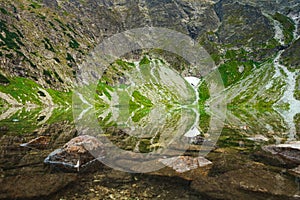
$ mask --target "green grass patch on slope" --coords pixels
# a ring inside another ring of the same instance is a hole
[[[255,65],[253,61],[247,61],[243,62],[234,60],[230,60],[225,63],[221,65],[220,64],[219,71],[220,73],[225,87],[227,87],[231,85],[248,76],[251,72]],[[239,70],[240,70],[241,67],[243,69],[241,73]]]
[[[39,100],[38,96],[38,92],[40,87],[38,84],[31,80],[24,78],[18,77],[10,80],[10,84],[6,86],[0,86],[0,91],[5,93],[9,94],[20,103],[24,104],[29,103],[29,102],[37,105],[41,105],[43,103]]]
[[[0,85],[0,91],[2,92],[10,95],[20,103],[24,105],[28,103],[39,105],[43,105],[43,103],[40,98],[40,91],[43,87],[38,84],[32,80],[20,77],[15,77],[9,80],[9,85]],[[70,92],[67,93],[58,91],[51,89],[46,89],[46,90],[50,95],[51,96],[54,103],[54,104],[59,105],[70,105],[71,103],[72,97],[72,93]]]

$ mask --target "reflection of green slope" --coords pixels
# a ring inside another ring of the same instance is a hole
[[[172,103],[185,105],[193,103],[195,100],[195,91],[182,77],[167,64],[156,59],[151,60],[145,56],[139,63],[134,63],[118,60],[115,63],[108,67],[101,78],[97,87],[97,93],[101,96],[106,96],[110,101],[112,100],[111,93],[116,89],[123,89],[127,91],[130,96],[135,95],[144,96],[142,100],[144,106],[149,106],[150,102],[156,105],[160,103],[170,106]],[[137,107],[132,103],[132,108]],[[134,102],[139,105],[142,102]]]
[[[111,92],[115,90],[110,86],[105,83],[101,82],[99,82],[97,86],[96,93],[101,96],[105,95],[111,102],[112,99],[112,97],[110,93]]]
[[[108,112],[108,115],[103,118],[101,117],[98,118],[99,125],[103,128],[105,129],[106,128],[112,127],[116,125],[117,124],[113,121],[111,121],[112,115],[111,111],[109,114]]]
[[[153,105],[150,99],[149,99],[145,96],[144,96],[138,91],[134,91],[132,95],[135,101],[136,102],[141,105],[142,105],[146,107],[152,107]]]
[[[243,148],[243,150],[247,149],[252,150],[253,146],[268,143],[273,144],[281,140],[284,142],[289,135],[285,134],[287,130],[287,125],[283,117],[274,110],[269,109],[265,110],[256,108],[235,108],[227,111],[227,118],[226,120],[228,125],[223,129],[222,134],[219,139],[217,145],[220,147]],[[269,139],[269,141],[254,142],[248,139],[256,136],[261,135]]]
[[[178,140],[178,138],[182,137],[184,133],[190,129],[193,124],[195,120],[196,114],[192,111],[187,109],[183,110],[174,110],[171,112],[163,114],[160,119],[156,119],[160,116],[157,115],[161,110],[149,109],[150,110],[145,109],[139,114],[143,115],[143,112],[147,112],[146,116],[142,117],[138,122],[134,122],[135,115],[131,120],[127,119],[127,123],[123,124],[125,126],[116,126],[106,129],[106,136],[117,146],[122,149],[131,151],[136,150],[143,153],[151,152],[160,148],[164,148],[174,140]],[[122,122],[118,121],[115,123],[119,124]],[[160,124],[156,122],[159,120]],[[140,110],[136,111],[140,113]]]
[[[134,122],[138,122],[144,117],[150,113],[151,109],[152,108],[146,108],[148,107],[141,109],[140,109],[135,112],[134,111],[134,116],[132,117],[132,121]]]
[[[200,105],[199,106],[199,115],[200,113],[199,126],[200,128],[203,133],[207,133],[207,132],[209,129],[210,122],[211,118],[211,116],[207,113],[203,104],[202,104]]]
[[[209,89],[207,84],[204,80],[199,86],[198,88],[199,98],[199,102],[200,104],[204,104],[206,100],[208,100],[210,97]]]
[[[0,127],[7,127],[9,131],[8,134],[17,135],[25,134],[28,133],[32,133],[38,128],[42,126],[43,125],[38,123],[44,120],[46,116],[42,113],[46,113],[40,108],[37,108],[29,110],[28,110],[24,108],[20,108],[12,115],[5,119],[1,121],[0,122]],[[55,122],[67,121],[72,122],[73,118],[72,109],[58,108],[54,108],[56,109],[52,110],[51,115],[48,120],[45,121],[45,123],[50,124],[57,123]]]
[[[239,107],[248,107],[267,108],[272,109],[273,104],[277,102],[281,98],[285,84],[285,76],[280,76],[275,78],[271,78],[274,76],[275,72],[274,66],[269,62],[263,64],[260,68],[255,70],[252,74],[245,79],[241,81],[237,84],[232,86],[226,91],[226,95],[229,102],[230,102],[230,106],[234,107],[238,106]]]
[[[185,132],[189,131],[194,124],[197,117],[194,110],[195,107],[196,93],[189,83],[167,64],[156,59],[149,59],[146,55],[140,62],[130,63],[130,62],[118,60],[106,69],[97,86],[97,95],[95,99],[96,113],[99,122],[98,124],[106,133],[120,148],[128,150],[138,150],[141,152],[148,152],[166,146],[177,137],[182,137]],[[118,136],[118,139],[113,138]]]
[[[123,121],[126,122],[130,116],[131,110],[131,105],[130,102],[128,107],[128,102],[132,101],[131,100],[130,97],[127,92],[123,90],[119,90],[118,92],[119,100],[118,111],[119,109],[119,121]]]
[[[116,116],[120,121],[127,122],[130,116],[133,122],[138,122],[149,114],[154,107],[161,107],[168,110],[194,103],[196,98],[194,89],[176,72],[171,69],[169,65],[156,59],[151,60],[146,56],[139,62],[132,63],[126,61],[118,60],[107,68],[97,85],[95,101],[95,105],[99,115],[107,115],[107,113],[112,112],[115,120]]]
[[[247,125],[249,127],[249,131],[248,129],[246,133],[250,135],[261,134],[267,137],[267,138],[274,139],[273,137],[276,135],[279,137],[286,137],[281,133],[283,133],[287,130],[287,126],[282,116],[279,114],[274,110],[267,109],[263,110],[264,109],[246,108],[248,109],[238,108],[240,109],[235,108],[228,111],[227,121],[231,124],[238,127],[243,125]]]

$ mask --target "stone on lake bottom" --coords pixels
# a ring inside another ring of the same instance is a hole
[[[197,168],[206,166],[212,164],[212,162],[208,160],[203,157],[194,157],[196,158],[189,156],[177,156],[179,157],[175,157],[163,159],[158,160],[161,162],[165,165],[172,168],[176,171],[180,173],[186,172]]]
[[[99,163],[97,159],[90,152],[97,152],[98,156],[104,155],[103,146],[101,142],[96,138],[92,136],[86,135],[82,135],[72,139],[68,142],[61,148],[56,150],[49,154],[47,158],[43,162],[55,167],[65,171],[70,171],[74,172],[78,171],[83,168],[86,168],[96,163]]]

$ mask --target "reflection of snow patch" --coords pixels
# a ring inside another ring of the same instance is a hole
[[[198,128],[194,126],[195,127],[193,127],[187,132],[186,132],[184,136],[187,137],[195,137],[201,134],[201,133],[198,129]]]
[[[274,65],[276,70],[276,74],[279,73],[281,74],[280,70],[281,70],[286,74],[286,78],[285,83],[286,81],[286,87],[281,98],[278,102],[277,105],[281,106],[280,105],[281,103],[285,103],[289,104],[289,110],[281,110],[277,108],[275,104],[274,109],[278,111],[284,118],[288,125],[290,129],[289,134],[289,140],[293,140],[295,139],[296,131],[294,120],[294,116],[298,113],[300,113],[300,101],[294,98],[294,93],[296,86],[296,72],[292,72],[287,69],[288,68],[284,66],[279,63],[280,56],[282,55],[283,51],[280,51],[274,61]]]

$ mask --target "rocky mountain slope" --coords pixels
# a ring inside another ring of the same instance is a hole
[[[50,97],[57,99],[58,94],[53,91],[68,92],[74,87],[74,78],[79,66],[84,60],[90,51],[105,38],[122,31],[145,26],[153,26],[169,28],[186,34],[195,39],[207,49],[219,67],[225,86],[229,86],[245,78],[262,63],[272,59],[279,50],[288,48],[283,54],[281,60],[289,68],[298,68],[297,50],[300,42],[294,37],[299,33],[297,21],[300,7],[296,0],[287,2],[247,1],[222,0],[218,1],[157,0],[141,0],[137,1],[127,0],[118,1],[110,0],[27,0],[6,1],[0,0],[0,26],[1,30],[0,39],[0,69],[1,97],[5,100],[2,104],[9,100],[2,93],[8,94],[10,99],[14,99],[20,104],[28,102],[34,104],[47,104],[41,99],[46,96],[49,102]],[[10,84],[12,88],[23,82],[30,85],[35,85],[30,92],[16,89],[15,93],[28,93],[24,96],[19,98],[17,94],[13,94],[6,89]]]

